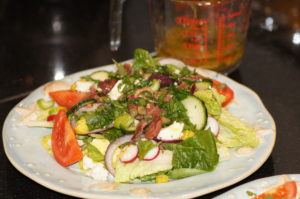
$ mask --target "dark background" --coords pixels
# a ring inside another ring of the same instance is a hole
[[[150,26],[148,21],[146,0],[127,0],[124,6],[122,44],[118,52],[111,52],[109,48],[109,32],[108,28],[109,8],[109,0],[42,0],[38,1],[10,0],[0,0],[0,125],[2,126],[9,111],[24,97],[31,91],[41,85],[54,79],[54,69],[61,68],[67,75],[84,69],[112,63],[111,58],[121,61],[132,58],[134,48],[143,48],[153,52],[153,47]],[[279,0],[267,0],[263,1],[253,1],[253,12],[245,55],[238,69],[228,76],[249,87],[258,93],[267,108],[275,119],[277,130],[277,137],[274,150],[263,166],[250,176],[239,183],[216,192],[200,197],[202,199],[211,198],[239,185],[255,179],[275,175],[300,173],[300,53],[296,35],[299,29],[300,17],[300,2],[293,0],[289,1],[288,5]],[[8,160],[4,152],[2,140],[0,145],[0,198],[71,198],[52,191],[34,182],[17,171]],[[275,22],[270,24],[268,17],[272,18]]]

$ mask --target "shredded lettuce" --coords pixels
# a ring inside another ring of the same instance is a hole
[[[221,125],[220,132],[218,136],[218,139],[224,146],[229,147],[255,147],[259,145],[259,141],[257,137],[256,136],[256,132],[245,123],[240,121],[239,118],[238,118],[234,116],[225,109],[222,109],[222,113],[217,117],[216,118]]]
[[[172,167],[172,162],[173,152],[168,150],[161,150],[161,151],[158,157],[151,161],[146,161],[140,160],[137,158],[134,162],[128,163],[123,163],[119,161],[117,161],[116,167],[115,182],[128,182],[133,179],[152,174],[158,173],[158,172],[170,170]]]
[[[104,156],[96,147],[91,144],[87,142],[84,144],[86,144],[85,151],[84,151],[86,155],[94,161],[97,162],[102,162],[104,160]]]

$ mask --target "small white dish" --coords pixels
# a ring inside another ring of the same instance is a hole
[[[284,179],[292,180],[299,184],[300,182],[300,174],[289,174],[287,175],[278,175],[259,179],[246,183],[228,191],[214,198],[215,199],[250,199],[254,197],[255,196],[249,196],[248,192],[254,193],[258,195],[263,193],[272,187],[276,187],[284,183]],[[298,190],[299,194],[300,190]]]

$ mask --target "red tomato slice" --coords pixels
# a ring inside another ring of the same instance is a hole
[[[234,93],[232,89],[227,86],[227,85],[220,82],[216,80],[213,80],[213,87],[221,94],[225,96],[226,100],[222,104],[223,107],[227,106],[233,99],[234,97]]]
[[[272,199],[295,199],[295,198],[297,194],[297,186],[295,181],[289,181],[285,183],[284,184],[277,187],[275,189],[257,196],[252,199],[264,199],[268,197],[272,197]]]
[[[55,158],[58,163],[65,167],[75,163],[80,160],[82,159],[83,155],[76,139],[75,134],[68,120],[66,115],[66,111],[62,109],[58,113],[55,118],[54,125],[52,132],[51,142],[52,144],[52,150]]]
[[[58,105],[63,106],[69,109],[71,108],[78,103],[82,101],[91,97],[92,97],[92,94],[89,92],[82,92],[70,90],[59,90],[61,91],[57,91],[51,92],[49,94],[50,96]]]

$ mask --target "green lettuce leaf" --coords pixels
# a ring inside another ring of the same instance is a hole
[[[104,160],[104,156],[96,147],[91,144],[87,142],[86,143],[85,152],[87,156],[93,160],[93,161],[98,162],[102,162]]]
[[[259,145],[259,141],[257,137],[256,136],[256,132],[245,123],[240,121],[239,118],[236,117],[231,114],[226,110],[222,108],[222,113],[217,117],[216,118],[221,125],[220,132],[218,136],[218,139],[224,146],[229,147],[255,147]]]
[[[134,60],[132,66],[135,72],[136,71],[140,69],[145,69],[143,70],[154,68],[157,66],[157,61],[153,58],[152,57],[149,53],[149,52],[143,49],[139,49],[139,48],[135,50],[134,55]]]
[[[177,179],[184,178],[195,175],[201,174],[206,172],[206,171],[198,169],[188,168],[179,168],[181,169],[176,169],[169,171],[167,175],[170,177],[168,178]]]
[[[196,133],[196,135],[180,143],[174,144],[176,143],[168,144],[163,144],[163,147],[174,152],[173,159],[173,169],[178,169],[185,168],[196,169],[206,171],[210,171],[214,170],[219,161],[219,155],[218,155],[214,136],[210,130],[201,130]]]

